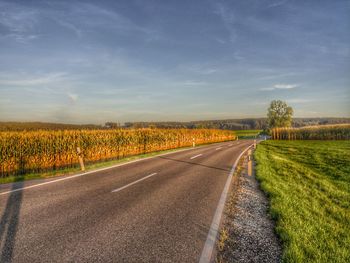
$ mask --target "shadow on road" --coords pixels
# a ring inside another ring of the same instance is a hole
[[[196,165],[208,168],[213,169],[224,171],[228,171],[229,173],[230,169],[226,169],[217,167],[209,166],[197,163],[186,161],[174,159],[167,157],[157,157],[159,158],[173,161],[185,163],[189,164]]]
[[[21,205],[23,192],[20,191],[10,193],[5,207],[2,214],[0,224],[0,262],[12,262],[13,252],[15,244],[15,240],[18,227],[19,220],[19,216]],[[20,188],[23,184],[23,182],[13,184],[12,189]]]

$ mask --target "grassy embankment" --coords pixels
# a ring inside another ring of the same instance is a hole
[[[271,203],[270,212],[277,223],[276,230],[283,243],[284,249],[283,262],[350,262],[350,141],[265,141],[258,145],[255,155],[257,163],[257,177],[261,182],[262,189],[268,194]]]

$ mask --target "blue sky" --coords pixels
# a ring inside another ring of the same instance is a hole
[[[0,120],[65,122],[70,123],[103,123],[107,121],[139,121],[219,119],[228,118],[262,117],[266,115],[266,109],[271,99],[283,99],[294,108],[296,117],[350,117],[350,1],[266,0],[218,1],[213,0],[183,1],[146,0],[106,1],[4,1],[0,0]]]

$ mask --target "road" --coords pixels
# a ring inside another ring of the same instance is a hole
[[[63,177],[58,181],[31,181],[5,185],[0,188],[0,262],[199,262],[219,201],[232,166],[242,151],[253,142],[248,140],[228,142],[195,148],[139,161],[97,172],[75,177]],[[36,186],[28,189],[19,189],[27,186]]]

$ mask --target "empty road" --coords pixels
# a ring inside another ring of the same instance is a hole
[[[105,170],[74,177],[61,177],[49,180],[31,181],[0,186],[0,262],[199,262],[220,198],[233,165],[242,151],[252,144],[252,140],[221,143],[200,147],[143,160]],[[20,190],[16,189],[35,185],[35,187]],[[62,180],[51,182],[58,179]]]

